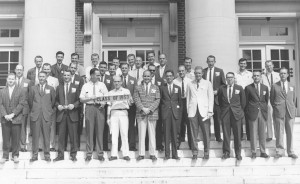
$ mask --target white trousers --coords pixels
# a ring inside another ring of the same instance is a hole
[[[141,156],[145,156],[145,144],[146,132],[148,128],[149,142],[149,154],[151,155],[155,155],[156,143],[156,136],[155,138],[156,132],[155,134],[156,126],[156,121],[150,121],[148,120],[148,116],[146,116],[146,117],[142,119],[138,119],[138,127],[139,145],[139,155]]]

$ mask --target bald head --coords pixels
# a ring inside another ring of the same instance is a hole
[[[18,64],[15,69],[16,77],[18,78],[22,77],[24,72],[24,68],[23,65]]]

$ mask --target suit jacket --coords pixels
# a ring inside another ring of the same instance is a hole
[[[36,77],[36,67],[29,69],[27,73],[27,80],[28,78],[31,82],[31,86],[32,86],[36,85],[35,81]]]
[[[213,81],[212,83],[214,92],[215,91],[216,91],[221,87],[219,86],[226,85],[226,82],[224,73],[222,69],[215,67],[214,68]],[[207,77],[207,73],[209,69],[207,68],[206,68],[203,70],[204,72],[202,76],[204,79],[209,81],[210,80],[205,77]],[[215,104],[219,105],[218,103],[218,99],[216,94],[214,99]]]
[[[142,108],[149,108],[151,112],[148,115],[148,120],[150,121],[154,121],[158,120],[159,116],[158,115],[158,108],[160,101],[160,92],[159,88],[155,85],[151,84],[149,91],[149,93],[147,96],[146,93],[145,88],[143,82],[142,84],[135,87],[134,96],[133,94],[134,101],[136,105],[136,119],[141,119],[145,117],[142,113]]]
[[[29,92],[29,101],[28,99],[29,106],[31,110],[30,115],[31,121],[36,121],[38,118],[41,113],[47,122],[52,121],[53,121],[52,117],[54,117],[52,115],[55,111],[54,106],[55,108],[55,99],[56,101],[55,95],[56,97],[55,89],[47,84],[46,85],[44,89],[44,94],[40,93],[39,85],[32,86]]]
[[[105,74],[103,79],[103,83],[105,84],[108,91],[109,91],[113,89],[114,89],[113,80],[113,78],[109,75]]]
[[[241,85],[234,84],[233,88],[232,97],[230,100],[230,104],[229,102],[227,94],[227,85],[224,85],[219,88],[218,93],[218,101],[220,106],[221,112],[221,118],[223,119],[224,117],[229,115],[231,109],[235,119],[238,120],[242,119],[244,117],[244,113],[243,109],[245,108],[246,103],[246,99],[244,91]]]
[[[59,81],[59,83],[63,83],[63,71],[68,69],[68,66],[62,63],[61,66],[61,68],[59,68],[57,63],[51,66],[51,76],[52,76],[58,79]]]
[[[129,75],[126,75],[129,77],[127,77],[128,79],[126,84],[126,88],[124,82],[122,84],[123,87],[129,90],[132,96],[133,96],[135,87],[137,84],[137,80],[133,77]],[[123,80],[123,76],[121,76],[122,78],[122,82]]]
[[[28,115],[29,113],[28,97],[30,86],[31,88],[32,84],[30,80],[24,77],[23,78],[19,86],[17,87],[21,87],[19,88],[23,89],[24,96],[26,103],[23,108],[23,115]]]
[[[0,93],[0,106],[1,122],[4,123],[6,122],[4,116],[13,113],[15,114],[12,121],[13,124],[20,124],[22,123],[22,119],[23,113],[22,115],[23,109],[23,108],[27,103],[25,99],[25,95],[23,92],[22,88],[17,88],[19,87],[15,86],[11,96],[11,100],[9,97],[9,91],[8,87],[3,88]]]
[[[166,79],[166,77],[165,72],[169,69],[168,65],[165,65],[165,68],[162,76],[160,76],[160,70],[161,66],[160,65],[156,67],[156,75],[161,78],[165,81],[164,79]]]
[[[163,87],[162,85],[160,92],[161,96],[161,104],[160,102],[161,109],[160,107],[161,111],[162,119],[166,119],[169,118],[167,112],[170,111],[172,111],[171,112],[177,121],[179,119],[181,114],[182,108],[181,89],[180,87],[174,84],[173,85],[172,94],[170,95],[169,91],[168,86],[166,83]]]
[[[280,81],[272,85],[270,95],[270,102],[273,108],[273,112],[274,116],[280,118],[284,118],[287,112],[290,117],[291,118],[295,118],[296,110],[295,103],[296,105],[296,96],[295,87],[293,86],[289,83],[288,84],[287,94],[285,94],[282,88],[281,83]]]
[[[260,108],[262,115],[266,121],[268,118],[268,108],[269,92],[268,87],[265,85],[260,83],[260,89],[259,96],[256,89],[254,83],[253,83],[245,87],[246,105],[247,103],[245,110],[246,116],[250,121],[254,121],[258,116],[259,110]]]
[[[154,84],[160,88],[161,86],[165,85],[165,81],[160,77],[158,76],[160,75],[156,75],[154,76],[155,78],[155,83]]]
[[[68,104],[65,104],[65,100],[66,96],[65,95],[64,84],[60,84],[57,89],[56,92],[56,101],[55,106],[57,107],[60,105],[64,105],[73,104],[74,106],[75,107],[71,110],[63,110],[61,111],[57,110],[56,122],[61,122],[64,114],[65,113],[68,111],[70,118],[73,121],[71,122],[75,122],[79,121],[78,110],[78,108],[80,104],[79,98],[80,92],[78,88],[75,84],[71,83],[69,87],[69,91],[67,97]]]
[[[186,91],[187,107],[188,117],[195,117],[197,110],[197,106],[198,108],[199,114],[203,117],[207,117],[208,112],[213,112],[214,98],[213,90],[212,85],[210,82],[204,79],[201,79],[200,82],[198,89],[197,88],[197,83],[195,80],[189,83],[188,83]]]
[[[269,88],[269,93],[271,89],[271,87],[272,85],[277,82],[280,81],[280,77],[278,72],[274,72],[274,71],[272,72],[273,78],[273,84],[271,84],[271,80],[267,78],[269,77],[266,76],[266,74],[262,74],[262,76],[261,83],[265,85]]]
[[[76,74],[74,74],[75,76],[74,75],[74,79],[72,83],[72,84],[76,85],[75,86],[79,91],[80,92],[84,83],[84,79],[80,76]]]

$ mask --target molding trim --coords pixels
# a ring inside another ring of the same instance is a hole
[[[169,24],[170,36],[170,40],[173,42],[175,42],[177,38],[178,32],[177,34],[178,30],[177,32],[178,27],[177,12],[177,1],[173,1],[175,0],[171,1],[170,0],[169,9]]]
[[[300,17],[300,12],[290,12],[292,13],[287,12],[285,13],[236,13],[236,16],[239,18],[246,18],[250,17],[254,18],[269,17],[288,18],[295,18]]]
[[[0,20],[5,19],[23,19],[24,18],[24,14],[0,14]]]
[[[84,37],[85,41],[89,42],[91,41],[92,33],[92,4],[91,2],[87,2],[85,3],[84,4]]]

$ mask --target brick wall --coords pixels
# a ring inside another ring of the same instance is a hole
[[[178,0],[178,35],[178,64],[183,64],[185,56],[186,56],[186,48],[185,31],[185,0]]]
[[[77,52],[79,54],[80,58],[79,63],[83,65],[84,51],[84,25],[83,8],[83,3],[79,1],[81,0],[76,0],[75,15],[75,52]]]

